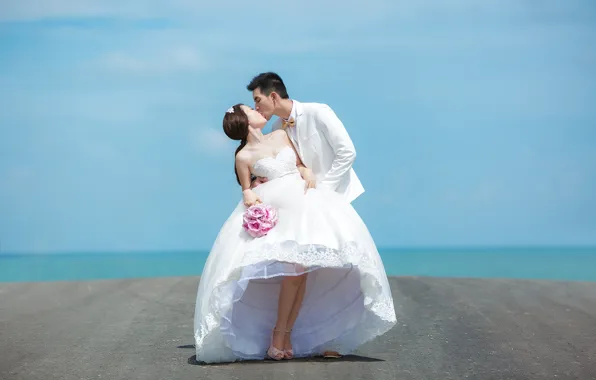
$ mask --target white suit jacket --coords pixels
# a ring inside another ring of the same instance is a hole
[[[312,170],[317,180],[317,187],[325,187],[333,190],[343,195],[350,203],[365,191],[352,166],[356,156],[355,147],[343,124],[328,105],[319,103],[301,103],[294,100],[294,105],[296,113],[295,125],[296,139],[293,133],[288,133],[304,165]],[[282,128],[282,119],[278,118],[271,129],[276,130]]]

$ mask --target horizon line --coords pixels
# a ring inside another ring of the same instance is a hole
[[[377,248],[380,253],[388,251],[426,251],[435,250],[446,251],[463,250],[467,251],[474,250],[497,250],[526,249],[596,249],[596,244],[553,244],[549,245],[545,244],[504,244],[502,245],[440,245],[378,246]],[[204,253],[209,253],[212,248],[166,248],[162,249],[122,249],[118,250],[114,249],[106,250],[85,249],[73,250],[75,249],[61,251],[57,250],[37,251],[33,250],[27,251],[21,250],[0,252],[0,256],[40,255],[53,255],[100,254],[140,254],[175,253],[189,253],[193,252]]]

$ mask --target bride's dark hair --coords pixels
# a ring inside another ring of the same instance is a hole
[[[231,139],[236,140],[240,140],[240,144],[235,152],[235,157],[241,149],[246,145],[249,131],[249,122],[246,114],[241,107],[243,104],[239,103],[231,107],[232,108],[225,113],[223,120],[223,129],[226,135]],[[234,166],[237,182],[241,184],[236,167]]]

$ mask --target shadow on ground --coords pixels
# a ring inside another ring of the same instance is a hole
[[[382,362],[385,360],[370,357],[355,355],[347,355],[340,358],[332,358],[334,359],[319,357],[297,358],[290,360],[293,362]],[[197,365],[206,367],[213,366],[229,365],[240,364],[244,365],[248,364],[269,363],[273,363],[278,362],[268,358],[261,360],[250,360],[225,363],[207,363],[196,361],[196,355],[189,357],[187,363],[193,365]],[[194,349],[194,345],[183,345],[177,347],[183,349]],[[289,360],[283,360],[279,362],[286,362]]]

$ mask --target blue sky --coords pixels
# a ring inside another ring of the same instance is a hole
[[[272,70],[282,75],[293,98],[330,104],[349,130],[359,154],[354,166],[367,191],[354,204],[380,247],[518,245],[595,245],[596,233],[596,5],[591,0],[569,1],[417,1],[371,0],[367,2],[308,0],[286,4],[280,1],[203,3],[195,1],[59,1],[4,1],[0,6],[0,244],[3,252],[113,251],[124,250],[209,249],[218,231],[240,198],[233,171],[234,144],[221,131],[222,114],[232,103],[252,101],[245,86],[255,73]]]

